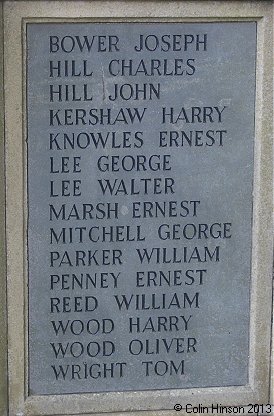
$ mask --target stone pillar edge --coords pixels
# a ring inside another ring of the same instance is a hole
[[[6,264],[5,241],[5,169],[4,146],[4,104],[3,65],[4,61],[3,48],[4,40],[3,19],[3,2],[0,2],[0,416],[5,416],[8,414],[7,405],[7,393],[8,389],[7,384],[7,324],[6,301]]]

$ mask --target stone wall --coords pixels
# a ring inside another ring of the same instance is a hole
[[[7,331],[6,278],[7,274],[10,289],[8,293],[9,318],[10,386],[10,416],[61,414],[68,415],[71,409],[77,407],[77,414],[90,414],[90,398],[71,395],[64,400],[60,395],[48,400],[46,396],[25,401],[24,387],[26,358],[24,351],[24,312],[26,290],[23,283],[25,249],[24,244],[24,218],[23,214],[24,200],[24,170],[23,166],[24,156],[22,142],[23,116],[25,109],[23,105],[22,86],[24,79],[22,64],[21,29],[21,18],[34,19],[38,22],[44,19],[78,19],[89,20],[92,13],[93,18],[119,19],[126,22],[128,17],[132,20],[157,18],[169,21],[180,21],[182,15],[190,23],[202,15],[203,21],[231,21],[256,19],[259,28],[258,55],[261,64],[257,67],[258,80],[256,101],[257,109],[256,152],[258,158],[255,162],[256,175],[255,209],[259,226],[254,232],[258,245],[253,248],[253,268],[256,275],[256,294],[252,301],[252,311],[256,316],[258,342],[252,346],[254,355],[261,366],[253,381],[256,384],[256,376],[264,386],[268,384],[264,377],[268,373],[269,359],[264,356],[270,336],[270,276],[272,247],[271,240],[271,197],[273,189],[271,130],[273,97],[272,90],[272,1],[178,1],[174,2],[158,1],[122,1],[118,2],[92,1],[77,2],[71,1],[55,1],[51,2],[39,1],[5,1],[0,4],[0,159],[0,360],[0,416],[7,416],[8,398],[7,367]],[[143,408],[143,398],[149,402],[149,395],[142,396],[143,392],[133,393],[124,398],[123,392],[114,397],[110,404],[99,395],[94,403],[98,413],[115,411],[118,402],[119,410],[115,415],[168,416],[175,414],[172,410],[157,411],[158,401],[163,399],[161,394],[151,397],[151,410],[134,412]],[[7,31],[5,40],[9,45],[6,70],[7,89],[6,93],[7,101],[7,166],[4,161],[4,125],[3,50],[4,38],[3,24],[5,20]],[[8,204],[7,219],[8,272],[6,268],[7,259],[6,250],[5,219],[5,172],[7,172],[7,198]],[[272,334],[272,362],[270,375],[272,382],[272,404],[274,384],[274,342]],[[261,317],[257,310],[258,304],[262,305],[266,298],[267,304]],[[246,392],[244,388],[237,396],[238,404]],[[134,403],[132,412],[128,411],[128,402],[131,398]],[[203,392],[195,392],[196,398],[203,402]],[[269,394],[259,385],[255,386],[266,396]],[[225,393],[223,399],[229,402],[230,398],[229,393]],[[5,19],[3,19],[3,4],[6,9]],[[16,206],[15,215],[10,209]],[[265,339],[260,334],[267,334]],[[268,319],[265,325],[264,316]],[[14,228],[12,220],[16,221]],[[250,368],[253,372],[253,362]],[[212,391],[212,397],[217,398]]]
[[[6,321],[6,267],[5,244],[5,195],[4,172],[4,113],[3,86],[3,5],[1,2],[0,7],[0,225],[0,300],[0,415],[5,416],[7,413],[7,352]]]

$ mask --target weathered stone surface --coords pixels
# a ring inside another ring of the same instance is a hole
[[[0,226],[0,302],[0,415],[6,415],[7,409],[7,340],[6,333],[7,335],[6,318],[6,264],[5,241],[5,203],[4,158],[4,111],[3,88],[3,5],[1,2],[0,7]]]
[[[105,412],[119,414],[128,414],[133,409],[146,415],[174,415],[173,407],[175,403],[209,404],[216,403],[240,405],[253,402],[269,402],[269,347],[270,341],[272,241],[271,217],[273,185],[272,178],[272,147],[271,143],[272,107],[272,2],[214,2],[214,8],[211,2],[96,2],[5,2],[5,40],[6,130],[7,224],[8,296],[9,320],[12,324],[9,328],[9,398],[10,414],[42,415],[51,414],[98,414]],[[26,125],[22,117],[26,110],[23,91],[25,85],[22,42],[25,38],[26,21],[47,22],[57,18],[61,21],[72,19],[75,21],[80,18],[90,22],[100,22],[114,19],[127,23],[131,18],[135,21],[153,20],[178,21],[196,21],[200,18],[210,21],[257,21],[257,46],[255,134],[254,194],[253,207],[254,212],[253,223],[251,309],[251,322],[249,387],[235,386],[211,389],[155,390],[135,392],[111,392],[103,394],[80,394],[45,396],[28,396],[29,392],[25,391],[25,376],[28,366],[25,338],[28,334],[24,327],[26,321],[25,308],[28,300],[26,287],[27,275],[26,271],[25,228],[26,214],[25,183],[26,173],[23,168],[26,164],[24,140]]]

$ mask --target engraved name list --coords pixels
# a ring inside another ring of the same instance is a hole
[[[256,24],[251,22],[234,23],[32,23],[27,25],[27,121],[29,312],[29,386],[31,394],[54,394],[243,385],[247,383],[252,202]]]

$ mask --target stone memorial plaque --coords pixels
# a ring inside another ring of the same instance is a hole
[[[248,378],[253,168],[256,34],[256,22],[198,23],[27,23],[27,112],[28,218],[29,320],[29,388],[32,395],[119,391],[175,389],[247,385]]]

